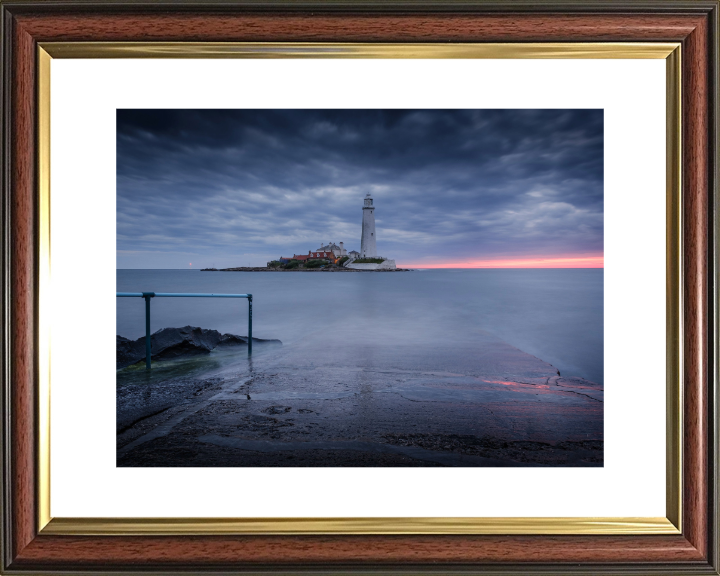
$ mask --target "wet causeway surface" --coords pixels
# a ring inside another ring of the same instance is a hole
[[[255,351],[251,360],[240,350],[157,364],[150,375],[135,368],[118,372],[117,403],[117,466],[603,466],[603,388],[584,379],[562,377],[554,367],[485,333],[470,343],[448,342],[420,352],[411,346],[375,347],[371,345],[345,353],[319,354],[309,343]]]
[[[485,333],[476,333],[471,342],[445,341],[431,348],[408,345],[376,346],[370,341],[350,349],[331,350],[332,342],[319,349],[315,340],[264,350],[259,346],[250,361],[244,351],[226,351],[188,360],[159,363],[149,375],[135,368],[118,372],[117,399],[117,464],[125,466],[603,466],[603,387],[587,380],[562,377],[554,367]]]

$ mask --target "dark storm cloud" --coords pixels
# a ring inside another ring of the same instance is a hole
[[[359,249],[362,198],[369,191],[375,196],[378,252],[403,262],[480,259],[603,253],[603,112],[594,110],[118,110],[117,117],[118,267],[186,267],[188,263],[220,266],[262,264],[269,259],[317,248],[320,242],[343,241],[348,249]]]

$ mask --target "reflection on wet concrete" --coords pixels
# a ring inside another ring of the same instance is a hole
[[[440,339],[432,347],[398,343],[374,343],[371,338],[355,334],[355,346],[335,347],[332,335],[319,335],[251,357],[227,352],[163,366],[149,377],[126,371],[117,372],[118,466],[603,466],[603,386],[579,378],[563,378],[554,367],[479,330],[463,339]]]

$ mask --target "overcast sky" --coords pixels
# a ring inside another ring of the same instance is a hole
[[[395,259],[400,266],[603,266],[603,110],[117,110],[117,268],[188,268],[263,265],[269,260],[317,249],[321,243],[344,241],[347,250],[359,250],[363,199],[369,191],[374,197],[378,254]]]

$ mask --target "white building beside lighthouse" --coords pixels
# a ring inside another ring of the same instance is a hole
[[[367,194],[364,200],[362,224],[361,247],[360,253],[362,258],[376,258],[377,254],[375,232],[375,224],[373,200],[370,193]]]
[[[336,258],[340,258],[349,255],[347,251],[344,247],[344,243],[340,241],[339,246],[333,242],[331,242],[326,245],[321,244],[320,248],[315,251],[320,252],[332,252]]]

